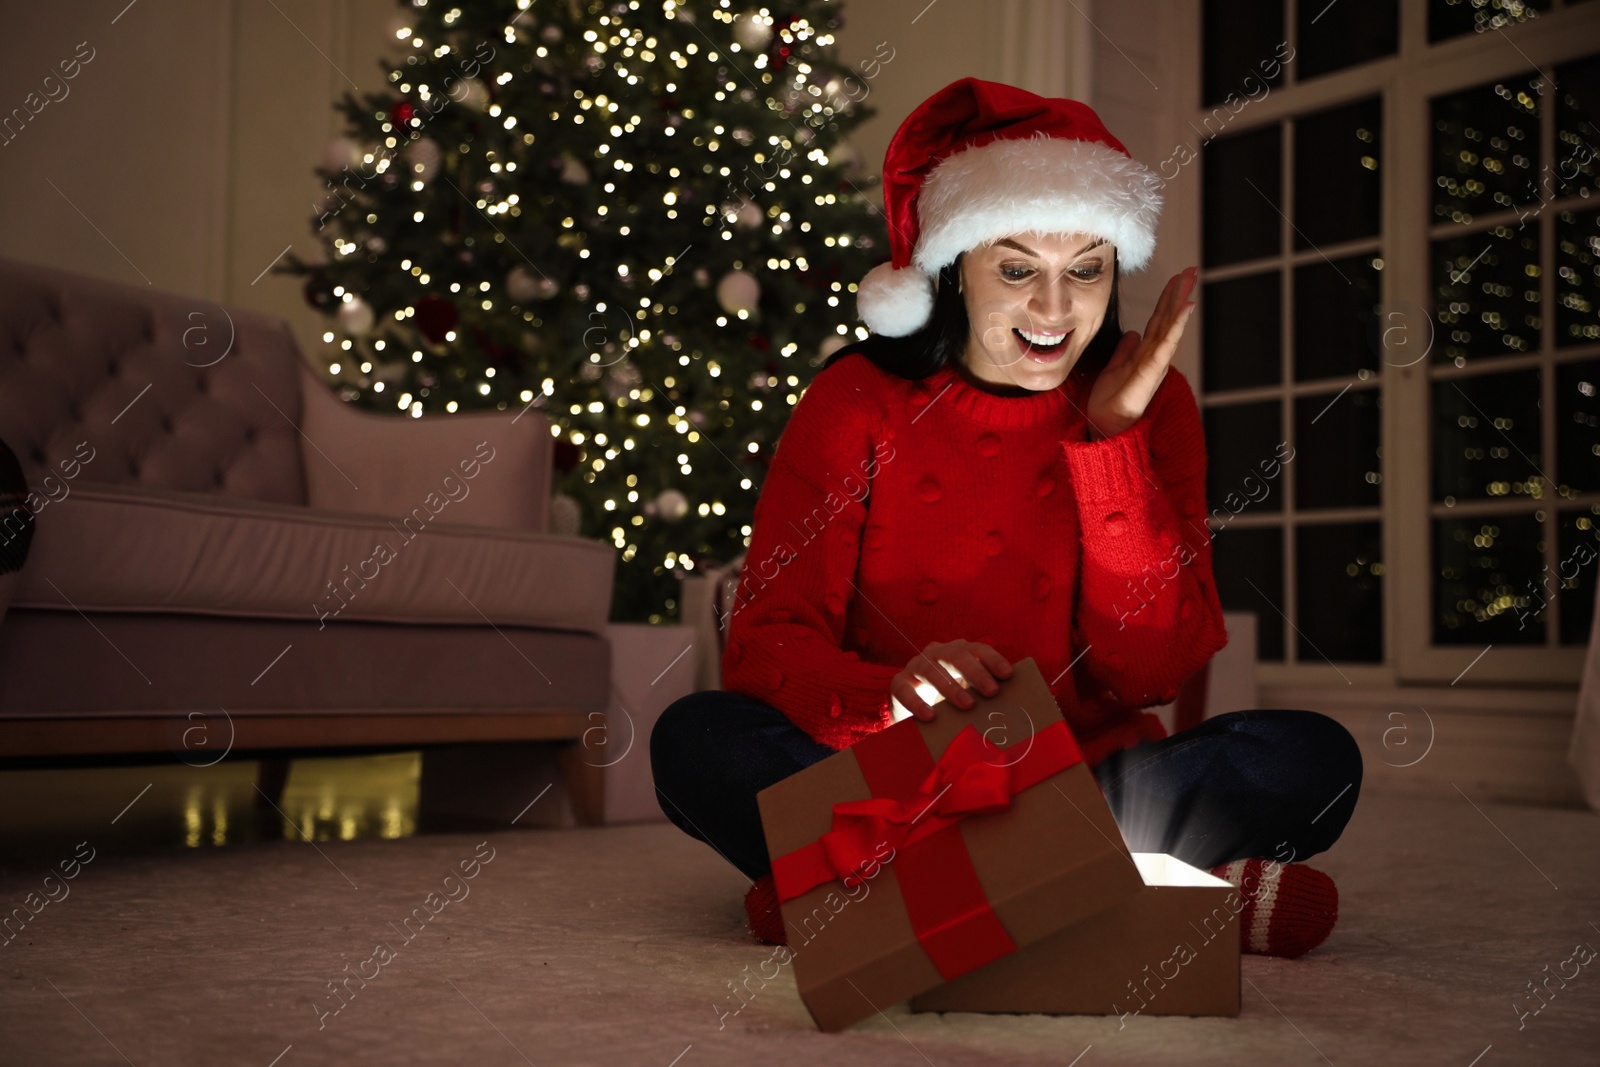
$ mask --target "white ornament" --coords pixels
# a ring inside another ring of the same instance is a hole
[[[683,493],[675,489],[667,489],[658,495],[655,501],[658,513],[666,522],[676,522],[682,519],[689,511],[689,503]]]
[[[569,157],[563,161],[561,172],[561,180],[566,183],[576,185],[588,184],[590,180],[590,174],[586,166],[579,160]]]
[[[353,170],[360,166],[365,152],[355,141],[346,137],[341,137],[332,141],[326,146],[324,164],[327,171],[342,172],[347,168]]]
[[[359,297],[341,302],[337,315],[337,320],[343,332],[352,337],[363,337],[371,331],[375,322],[375,315],[372,307]]]
[[[752,200],[746,200],[737,211],[736,224],[745,229],[754,229],[762,225],[766,217],[762,210]]]
[[[474,78],[463,78],[448,90],[449,97],[456,102],[480,111],[486,111],[490,101],[489,91],[481,80]]]
[[[608,396],[614,402],[629,395],[641,382],[643,376],[632,363],[625,360],[612,368],[605,378],[603,385]]]
[[[442,157],[442,153],[439,144],[430,138],[423,137],[410,144],[405,153],[413,178],[428,184],[438,173]]]
[[[510,299],[519,304],[525,303],[539,298],[541,291],[541,278],[520,264],[509,272],[505,280],[505,290]]]
[[[753,315],[759,302],[761,290],[760,285],[755,277],[746,271],[736,270],[724,275],[718,283],[716,290],[717,299],[721,307],[730,314],[736,314],[742,311]]]
[[[549,532],[560,536],[579,536],[581,511],[577,501],[569,495],[559,492],[553,496],[550,502],[549,517]]]
[[[769,22],[757,13],[747,12],[739,16],[733,28],[733,36],[742,49],[755,52],[764,50],[773,37],[773,29]]]

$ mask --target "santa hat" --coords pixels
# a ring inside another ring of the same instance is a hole
[[[933,309],[935,276],[964,251],[1014,233],[1091,233],[1114,243],[1120,267],[1137,271],[1152,257],[1162,182],[1150,169],[1135,160],[1086,104],[1068,99],[1045,98],[1005,84],[964,77],[934,94],[907,117],[888,146],[883,175],[883,194],[892,260],[873,268],[858,286],[857,311],[872,333],[902,337],[924,327]]]

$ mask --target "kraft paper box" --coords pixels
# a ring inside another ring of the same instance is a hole
[[[1020,661],[992,699],[972,690],[976,703],[970,711],[940,701],[934,721],[904,719],[758,793],[758,801],[799,994],[820,1030],[837,1031],[905,999],[934,988],[1135,897],[1145,888],[1109,809],[1033,658]]]
[[[1240,1009],[1240,897],[1232,884],[1163,854],[1134,853],[1146,888],[1118,906],[912,999],[912,1011],[1117,1015],[1125,1027],[1129,1018],[1140,1015],[1238,1016]]]

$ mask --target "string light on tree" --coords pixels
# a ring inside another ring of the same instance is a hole
[[[743,552],[766,467],[790,409],[826,353],[851,335],[855,309],[839,280],[860,277],[879,259],[861,235],[882,228],[844,139],[862,118],[842,95],[821,88],[852,73],[831,51],[841,3],[796,0],[780,10],[724,0],[565,0],[416,6],[399,0],[385,33],[384,92],[347,96],[338,107],[347,125],[315,169],[328,188],[311,226],[325,252],[317,263],[286,256],[283,270],[303,277],[306,301],[331,318],[320,363],[350,402],[404,418],[533,406],[549,419],[558,451],[552,528],[616,545],[618,565],[611,619],[644,621],[675,617],[679,575]]]

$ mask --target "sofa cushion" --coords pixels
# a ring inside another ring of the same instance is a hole
[[[176,752],[186,724],[301,711],[328,716],[423,713],[427,715],[606,711],[609,694],[611,648],[605,636],[507,626],[498,635],[487,627],[433,626],[351,621],[317,634],[314,622],[114,612],[90,614],[94,627],[76,613],[17,608],[0,628],[0,720],[170,714],[177,726],[169,739]],[[63,669],[63,649],[71,649],[71,669]]]
[[[302,431],[310,445],[304,462],[309,506],[319,509],[397,518],[422,506],[428,494],[449,493],[457,499],[437,517],[438,522],[547,532],[553,446],[549,420],[539,410],[462,412],[415,418],[374,412],[343,402],[307,370],[303,378],[304,394]]]
[[[611,607],[615,550],[605,543],[574,537],[441,523],[453,504],[443,489],[421,513],[388,519],[192,493],[80,484],[40,508],[32,550],[13,603],[19,607],[90,611],[165,612],[303,619],[321,629],[350,619],[434,624],[507,625],[602,633]]]

